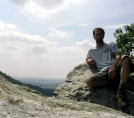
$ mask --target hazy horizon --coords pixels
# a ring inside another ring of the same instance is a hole
[[[25,79],[24,80],[30,79],[28,80],[38,80],[36,79],[41,80],[65,80],[65,78],[52,78],[40,77],[22,77],[18,76],[20,77],[16,76],[12,76],[12,78],[19,80]]]
[[[49,86],[57,84],[58,85],[65,82],[65,79],[53,78],[28,78],[30,77],[26,78],[27,77],[23,78],[24,77],[20,78],[14,78],[14,79],[26,84],[30,84],[38,86],[42,87],[40,86],[42,85],[43,86],[47,86],[45,85]]]

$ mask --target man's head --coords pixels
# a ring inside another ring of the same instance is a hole
[[[102,28],[98,27],[96,28],[94,28],[93,33],[94,39],[95,39],[97,44],[102,44],[103,43],[103,39],[105,34],[105,32]]]

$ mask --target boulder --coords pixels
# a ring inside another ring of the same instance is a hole
[[[128,108],[124,109],[119,108],[117,102],[115,95],[116,97],[116,92],[111,88],[109,86],[105,86],[96,88],[91,88],[87,87],[85,82],[87,78],[88,78],[93,74],[97,72],[98,72],[97,69],[85,63],[84,63],[77,66],[70,72],[68,74],[64,83],[58,86],[53,94],[55,98],[56,97],[57,98],[69,100],[70,99],[77,101],[91,103],[99,104],[100,105],[114,109],[134,116],[134,79],[134,73],[131,73],[130,76],[128,83],[128,84],[131,89],[126,90],[127,98]]]
[[[48,97],[44,96],[38,92],[27,87],[22,85],[17,85],[10,82],[8,80],[6,77],[0,74],[0,118],[115,118],[126,117],[131,118],[132,116],[128,114],[123,113],[116,110],[99,105],[85,102],[79,102],[74,100],[58,99],[54,97]]]

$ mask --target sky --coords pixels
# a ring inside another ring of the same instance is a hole
[[[134,23],[134,0],[111,0],[113,1],[105,0],[0,0],[0,63],[0,71],[1,71],[12,77],[47,78],[51,78],[55,79],[57,78],[61,79],[65,79],[68,73],[74,69],[78,65],[84,63],[89,49],[96,44],[93,38],[92,32],[95,27],[100,27],[104,28],[106,34],[105,35],[104,42],[116,41],[114,34],[115,30],[119,28],[123,28],[123,26],[128,25]]]

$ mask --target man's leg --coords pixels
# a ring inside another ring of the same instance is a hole
[[[92,79],[87,79],[86,82],[87,86],[91,88],[100,87],[108,84],[108,81],[104,80],[98,82],[94,81],[90,80]]]
[[[100,72],[97,73],[92,76],[88,79],[86,81],[87,86],[91,88],[100,87],[108,84],[108,73],[107,75],[108,71],[107,69],[106,71]]]
[[[120,74],[120,78],[121,76],[120,81],[120,83],[127,83],[129,76],[131,67],[130,69],[131,65],[131,63],[130,58],[126,57],[123,59],[121,71]]]
[[[120,82],[117,93],[117,96],[116,96],[118,100],[118,105],[121,107],[126,107],[127,105],[127,103],[125,101],[125,89],[126,91],[125,87],[127,83],[129,76],[131,68],[131,63],[132,63],[130,58],[126,56],[125,56],[122,61],[122,64],[120,72]]]

